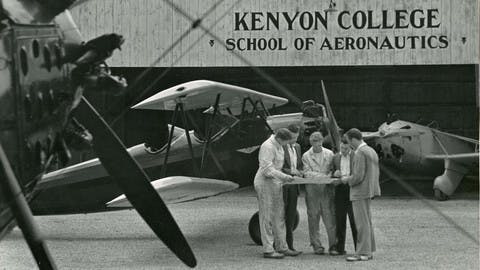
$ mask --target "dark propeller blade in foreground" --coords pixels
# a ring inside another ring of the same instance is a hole
[[[138,164],[129,154],[121,141],[98,113],[86,99],[82,96],[82,101],[78,106],[74,112],[74,117],[80,121],[93,135],[93,147],[104,167],[113,178],[124,193],[132,205],[155,233],[175,255],[187,265],[191,267],[196,267],[196,259],[189,245],[165,204],[158,194],[151,185],[149,178]]]
[[[339,151],[340,143],[341,139],[338,126],[333,113],[326,91],[323,80],[321,80],[322,91],[325,104],[327,113],[328,120],[327,127],[330,134],[334,149],[336,149],[336,151]]]
[[[22,231],[25,239],[35,259],[39,269],[45,270],[56,269],[56,267],[51,257],[47,247],[40,235],[39,229],[34,221],[32,213],[15,176],[2,146],[0,144],[0,160],[1,164],[0,175],[0,181],[1,189],[3,192],[2,196],[5,196],[5,200],[8,204],[18,225]]]

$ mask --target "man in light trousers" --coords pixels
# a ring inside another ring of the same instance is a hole
[[[320,230],[319,225],[321,216],[327,232],[329,248],[329,252],[332,256],[338,254],[335,247],[336,241],[336,233],[334,199],[335,186],[328,184],[305,184],[305,197],[307,209],[309,233],[311,244],[315,254],[321,255],[325,254],[325,250],[320,240]],[[333,156],[333,152],[327,149],[322,146],[323,140],[323,135],[319,132],[315,132],[310,135],[309,141],[312,147],[304,154],[302,159],[304,167],[304,176],[307,178],[314,178],[320,176],[327,176],[331,174]]]
[[[300,252],[290,250],[286,242],[285,217],[282,186],[283,183],[290,182],[294,180],[292,176],[286,174],[281,171],[284,164],[284,153],[283,146],[288,144],[292,138],[291,134],[286,128],[281,128],[261,145],[259,153],[259,168],[255,176],[254,183],[254,187],[257,193],[257,197],[259,205],[259,221],[263,250],[263,254],[264,258],[280,259],[286,256],[298,256]]]
[[[374,150],[363,141],[361,132],[357,129],[350,129],[346,134],[347,141],[355,151],[353,166],[353,173],[349,176],[345,177],[341,177],[339,181],[344,184],[348,183],[350,187],[350,198],[352,205],[357,232],[357,242],[355,255],[347,257],[347,261],[367,261],[373,259],[373,253],[376,249],[371,213],[371,199],[376,196],[380,196],[378,155]]]

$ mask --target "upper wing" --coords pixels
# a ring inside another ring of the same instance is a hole
[[[451,155],[445,154],[440,154],[426,155],[425,158],[428,159],[447,159],[456,161],[462,163],[469,163],[478,162],[479,160],[479,154],[480,153],[477,152],[473,153],[467,153],[449,154]]]
[[[365,140],[367,140],[381,137],[380,133],[377,131],[373,132],[362,132],[362,138]]]
[[[243,108],[250,111],[253,107],[250,102],[245,102],[249,97],[253,103],[260,101],[264,104],[267,109],[272,107],[287,104],[288,100],[284,98],[262,93],[249,89],[241,87],[207,80],[198,80],[181,84],[162,91],[131,107],[137,109],[170,110],[174,110],[177,103],[183,103],[184,110],[192,110],[206,108],[212,106],[217,96],[220,95],[219,104],[220,109],[228,108],[233,114],[237,115],[241,113]]]
[[[238,188],[238,184],[232,182],[213,179],[181,176],[173,176],[164,178],[151,182],[152,185],[158,193],[159,193],[166,203],[176,203],[205,198],[231,191]],[[107,203],[107,207],[114,208],[128,208],[132,207],[127,198],[123,195],[118,197]]]
[[[389,131],[388,133],[380,131],[370,132],[362,132],[362,136],[364,140],[366,140],[378,138],[386,138],[396,136],[416,136],[424,134],[424,132],[416,130],[397,130],[393,131]]]

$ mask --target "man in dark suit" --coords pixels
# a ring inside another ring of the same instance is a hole
[[[340,184],[335,187],[335,197],[336,219],[336,235],[337,239],[336,246],[338,254],[342,255],[346,254],[345,248],[346,226],[347,214],[349,220],[353,238],[354,245],[356,248],[357,234],[352,207],[349,196],[350,192],[348,184]],[[333,161],[334,177],[346,177],[352,174],[353,166],[354,154],[345,138],[342,140],[340,147],[340,153],[338,153],[334,156]]]
[[[346,134],[347,141],[355,152],[354,161],[354,165],[352,174],[346,177],[342,177],[335,181],[350,185],[350,199],[352,206],[357,232],[357,242],[355,255],[347,257],[347,261],[367,261],[373,259],[373,253],[376,249],[371,213],[371,199],[380,195],[378,156],[374,150],[363,141],[361,132],[357,129],[350,129]]]
[[[299,126],[291,124],[287,128],[293,137],[289,144],[283,146],[284,150],[284,164],[282,171],[287,174],[293,176],[302,176],[301,170],[303,169],[301,149],[299,144],[297,142],[300,132]],[[293,233],[297,212],[297,201],[299,193],[299,189],[298,185],[283,185],[283,195],[285,211],[286,239],[289,250],[295,251],[293,244]]]

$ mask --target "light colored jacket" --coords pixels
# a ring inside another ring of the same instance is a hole
[[[254,180],[255,185],[272,182],[276,184],[281,184],[292,177],[282,172],[282,168],[284,164],[284,151],[282,146],[278,143],[273,135],[261,145],[259,152],[259,167]]]
[[[350,187],[350,201],[372,198],[376,196],[380,196],[381,194],[379,182],[379,169],[378,156],[374,149],[364,143],[359,146],[355,152],[353,167],[353,174],[344,179],[347,180]]]
[[[323,176],[331,174],[333,157],[334,155],[332,151],[326,148],[322,148],[321,154],[315,153],[314,154],[312,146],[308,151],[304,153],[302,158],[304,169],[304,173],[305,177],[310,178],[317,176]]]

